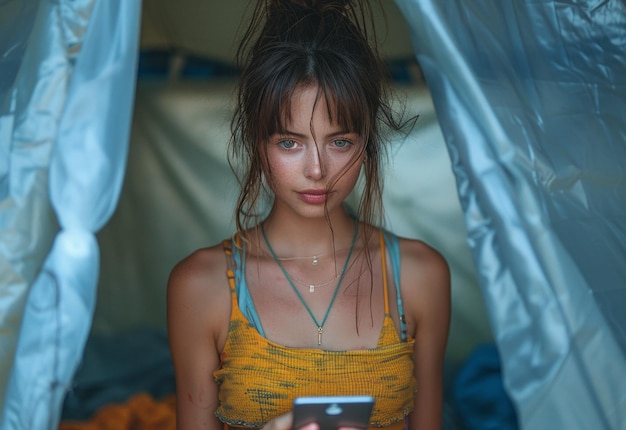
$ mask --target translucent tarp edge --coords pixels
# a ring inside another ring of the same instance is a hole
[[[94,235],[106,222],[115,208],[125,170],[130,123],[134,93],[141,2],[116,0],[48,3],[41,4],[40,17],[47,22],[37,29],[44,34],[29,48],[33,61],[45,62],[52,56],[75,63],[65,99],[43,97],[34,109],[49,108],[50,104],[60,103],[62,107],[50,165],[50,199],[62,228],[41,272],[30,289],[24,312],[13,368],[6,393],[1,429],[57,428],[63,398],[80,360],[93,315],[99,260],[98,246]],[[56,86],[44,79],[51,70],[41,70],[37,83],[42,93]],[[45,37],[46,32],[62,35],[62,44]],[[72,38],[86,29],[83,44]],[[32,123],[31,127],[38,128],[42,124]]]
[[[582,215],[571,210],[582,194],[576,182],[567,183],[568,165],[594,176],[595,165],[580,166],[573,161],[589,151],[589,140],[582,138],[586,127],[593,126],[604,131],[593,144],[601,152],[606,173],[616,172],[605,187],[583,189],[583,198],[602,203],[583,215],[599,226],[619,215],[624,196],[623,151],[626,120],[615,116],[615,112],[625,112],[624,59],[610,55],[625,47],[626,15],[614,13],[625,8],[620,1],[606,2],[594,9],[589,1],[565,6],[562,2],[445,2],[397,0],[412,30],[415,49],[431,92],[454,167],[460,199],[464,208],[468,235],[503,364],[505,384],[517,407],[523,428],[625,428],[626,395],[619,381],[626,380],[623,338],[616,338],[620,322],[615,323],[616,314],[598,307],[603,290],[609,288],[616,299],[625,300],[624,283],[614,284],[626,276],[624,265],[612,264],[610,273],[585,265],[578,255],[605,251],[625,262],[625,221],[615,223],[617,236],[586,238],[579,229],[563,229],[563,222]],[[604,87],[594,82],[597,63],[568,65],[572,68],[559,70],[564,60],[580,60],[548,50],[574,43],[577,49],[589,47],[589,59],[606,55]],[[581,93],[570,90],[587,86],[606,102],[591,111]],[[601,37],[604,48],[597,53],[586,38],[603,27],[611,37]],[[597,252],[586,246],[590,239],[597,241]],[[578,112],[584,112],[591,121],[581,123]],[[567,188],[554,190],[561,176]]]

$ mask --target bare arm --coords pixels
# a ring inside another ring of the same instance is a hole
[[[222,430],[224,425],[214,416],[218,404],[217,387],[212,373],[220,366],[220,352],[227,332],[230,313],[230,298],[226,274],[225,260],[220,246],[206,250],[197,251],[178,264],[171,273],[167,289],[167,309],[168,335],[176,378],[176,413],[178,430],[204,429],[209,430]]]
[[[440,430],[442,426],[443,402],[443,367],[449,327],[450,313],[450,277],[447,263],[439,253],[422,243],[415,241],[402,241],[402,292],[410,331],[416,339],[414,355],[415,375],[417,382],[417,390],[414,410],[410,417],[410,430]]]
[[[220,354],[227,336],[230,317],[230,291],[227,284],[225,259],[221,247],[215,247],[205,250],[198,251],[180,262],[171,272],[167,288],[167,310],[168,336],[176,377],[176,412],[177,430],[222,430],[225,426],[214,416],[218,405],[218,390],[213,375],[220,365]],[[268,422],[263,428],[267,430],[290,430],[292,425],[292,414],[288,413]],[[315,430],[320,428],[315,424],[310,424],[298,430]]]

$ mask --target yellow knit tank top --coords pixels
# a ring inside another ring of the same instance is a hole
[[[221,366],[214,374],[218,387],[219,405],[215,415],[225,424],[225,429],[232,427],[260,428],[268,421],[291,410],[294,398],[302,396],[370,395],[377,399],[370,420],[370,429],[383,427],[395,430],[403,429],[405,418],[413,409],[416,383],[413,372],[413,360],[414,340],[409,338],[406,342],[400,340],[389,312],[389,307],[384,240],[381,231],[385,316],[377,347],[373,349],[341,351],[287,347],[271,341],[261,335],[248,321],[239,308],[235,286],[235,275],[230,267],[227,273],[231,290],[231,316],[228,335],[221,357]],[[224,249],[227,254],[231,254],[231,241],[224,241]]]

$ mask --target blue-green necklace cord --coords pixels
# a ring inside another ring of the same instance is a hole
[[[303,297],[294,284],[286,270],[280,262],[273,249],[266,235],[263,222],[260,226],[265,243],[272,257],[281,270],[289,284],[307,311],[317,327],[318,333],[318,345],[321,345],[322,341],[322,335],[323,329],[332,307],[337,296],[353,252],[356,241],[358,229],[358,220],[354,220],[354,232],[349,252],[343,267],[336,287],[328,307],[320,324]]]

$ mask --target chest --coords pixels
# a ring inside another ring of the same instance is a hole
[[[364,349],[374,348],[378,342],[385,314],[385,298],[381,271],[356,263],[344,269],[332,267],[301,269],[294,265],[285,265],[281,268],[269,261],[248,265],[246,272],[246,282],[266,337],[275,342],[291,347],[320,348],[331,350]]]

